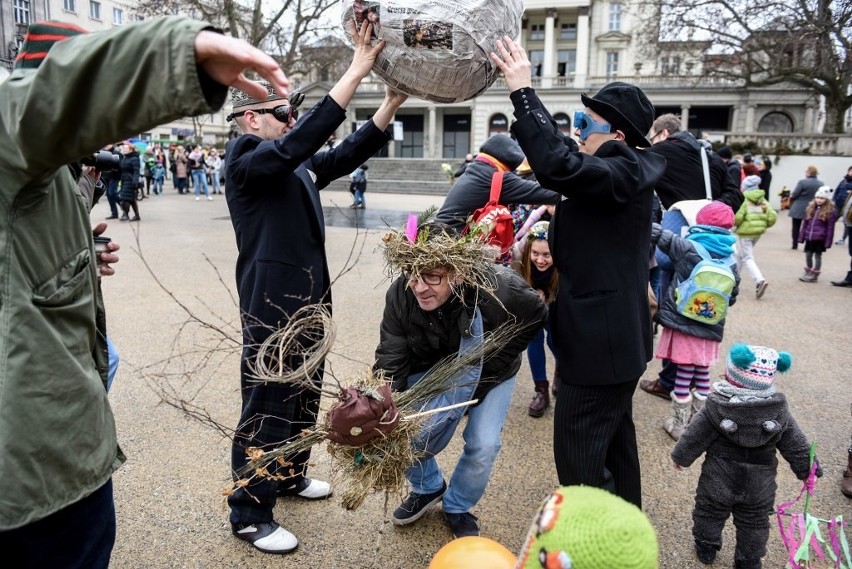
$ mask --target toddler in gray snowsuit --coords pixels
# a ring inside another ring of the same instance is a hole
[[[729,352],[726,367],[725,380],[715,383],[703,409],[692,420],[671,453],[676,468],[689,467],[702,453],[707,452],[698,484],[693,515],[693,533],[697,557],[702,564],[712,564],[721,545],[721,533],[728,517],[732,514],[736,532],[735,567],[739,569],[760,569],[770,530],[769,516],[774,512],[777,468],[776,448],[780,452],[798,478],[804,480],[810,472],[809,442],[789,411],[785,396],[774,389],[775,370],[785,372],[791,365],[791,354],[765,347],[736,344]],[[817,467],[817,476],[821,476],[821,470]]]

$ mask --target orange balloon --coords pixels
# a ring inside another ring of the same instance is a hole
[[[516,556],[502,545],[490,539],[477,536],[467,536],[449,542],[436,553],[429,565],[429,569],[513,569],[517,562]]]

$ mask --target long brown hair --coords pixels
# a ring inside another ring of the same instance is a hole
[[[806,219],[812,219],[816,210],[819,209],[819,219],[824,222],[828,220],[830,213],[834,211],[835,207],[834,203],[827,198],[821,207],[816,204],[816,199],[813,199],[808,205],[806,211]]]
[[[522,251],[520,274],[530,287],[534,287],[532,276],[531,249],[534,242],[539,241],[543,241],[547,244],[547,239],[539,239],[528,233],[524,238],[524,243]],[[546,283],[545,300],[547,303],[552,302],[555,298],[558,287],[559,275],[554,265],[549,281]]]

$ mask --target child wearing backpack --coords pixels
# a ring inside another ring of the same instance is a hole
[[[799,242],[805,244],[806,264],[804,268],[804,273],[798,280],[809,283],[816,283],[821,272],[821,259],[822,253],[829,249],[833,242],[836,213],[832,198],[835,189],[824,185],[818,189],[813,199],[807,206],[804,219],[799,234]]]
[[[743,265],[748,270],[755,283],[755,295],[758,300],[763,296],[768,285],[754,258],[754,248],[760,237],[767,229],[775,224],[778,215],[765,198],[765,193],[759,186],[761,180],[759,176],[748,176],[743,180],[742,189],[745,199],[735,216],[735,223],[738,240],[737,252],[736,256],[738,268],[741,272]]]
[[[664,421],[664,429],[673,439],[678,440],[693,413],[701,409],[710,391],[709,368],[717,361],[728,307],[735,302],[740,278],[733,255],[736,238],[729,231],[734,223],[734,211],[722,202],[715,201],[701,208],[696,217],[696,225],[689,227],[686,237],[682,238],[656,224],[652,227],[652,240],[672,261],[675,270],[674,279],[659,307],[656,319],[663,327],[657,350],[657,358],[672,360],[677,366],[675,385],[671,393],[672,415]],[[689,390],[694,382],[694,394]]]

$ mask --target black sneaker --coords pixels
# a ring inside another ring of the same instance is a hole
[[[695,552],[698,559],[703,565],[710,565],[714,563],[717,555],[717,550],[711,546],[705,544],[696,540],[694,543]]]
[[[479,536],[480,532],[478,518],[469,512],[461,513],[445,513],[444,514],[453,534],[454,538],[459,538],[469,536]]]
[[[441,489],[437,492],[425,494],[419,494],[411,491],[408,496],[400,506],[396,508],[392,515],[392,523],[395,525],[407,525],[415,522],[422,517],[429,508],[439,502],[447,489],[446,481],[444,482]]]
[[[240,539],[245,540],[259,550],[266,553],[281,554],[292,552],[297,548],[298,542],[295,536],[291,533],[283,528],[277,523],[273,521],[260,523],[232,526],[232,530],[235,536]]]

